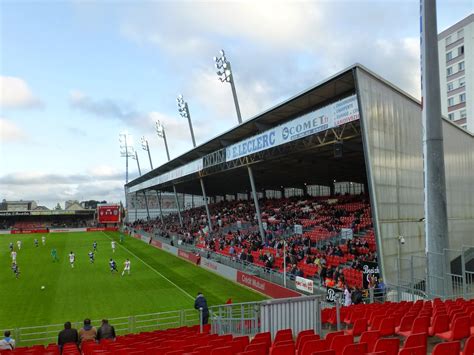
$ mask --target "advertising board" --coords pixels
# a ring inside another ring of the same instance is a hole
[[[102,205],[104,206],[99,206],[97,207],[98,213],[97,212],[98,222],[101,223],[119,223],[120,221],[120,206],[118,205]]]

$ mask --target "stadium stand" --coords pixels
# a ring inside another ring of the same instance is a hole
[[[228,201],[210,205],[213,224],[216,230],[211,234],[205,233],[206,227],[205,212],[203,207],[186,210],[182,213],[184,228],[179,227],[177,214],[166,216],[162,224],[159,218],[148,222],[137,221],[129,225],[132,229],[152,232],[159,230],[167,236],[178,234],[184,243],[194,244],[199,248],[212,251],[238,260],[250,262],[258,266],[283,272],[284,263],[283,256],[283,236],[287,244],[286,260],[287,274],[292,278],[299,276],[321,280],[322,285],[343,289],[345,286],[363,288],[362,263],[366,261],[377,262],[375,239],[372,227],[371,211],[367,196],[363,195],[347,195],[345,196],[293,198],[287,199],[267,199],[261,201],[263,221],[268,225],[264,241],[258,233],[252,203],[245,201]],[[353,238],[340,239],[340,234],[343,229],[352,231]],[[294,225],[302,225],[303,235],[294,235]],[[240,228],[235,227],[240,222]]]

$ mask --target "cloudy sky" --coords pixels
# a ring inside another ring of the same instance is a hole
[[[132,134],[138,150],[140,136],[147,136],[155,167],[167,161],[163,145],[154,132],[154,121],[161,120],[166,127],[171,156],[175,157],[192,148],[187,123],[178,117],[175,98],[181,92],[188,102],[193,119],[197,143],[202,143],[232,127],[237,123],[229,85],[218,82],[212,59],[223,47],[231,61],[244,120],[356,62],[362,63],[414,96],[419,98],[419,0],[382,1],[218,1],[84,1],[0,0],[0,199],[32,199],[49,207],[69,199],[105,199],[111,202],[122,200],[126,163],[119,153],[118,133],[127,131]],[[438,0],[438,26],[441,31],[473,12],[473,0]],[[140,149],[139,156],[143,171],[149,170],[146,152]],[[136,162],[131,161],[131,178],[137,176]]]

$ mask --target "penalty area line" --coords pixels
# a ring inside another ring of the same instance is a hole
[[[163,278],[190,298],[194,300],[194,297],[187,292],[172,281],[165,276],[139,257],[130,250],[121,244],[119,242],[118,245],[124,249],[129,253],[139,260],[150,269]],[[111,237],[102,231],[102,232],[105,236],[111,240],[113,240]]]

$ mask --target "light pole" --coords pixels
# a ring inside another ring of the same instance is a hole
[[[217,74],[221,82],[229,82],[231,85],[232,92],[237,115],[239,124],[243,123],[242,122],[241,114],[234,82],[233,78],[233,74],[231,68],[230,61],[226,58],[224,50],[220,50],[220,57],[214,57],[215,65],[217,69]],[[260,210],[258,202],[258,197],[257,193],[252,169],[250,165],[247,165],[247,168],[253,196],[260,233],[262,240],[266,239],[265,238],[265,233],[262,222]]]
[[[194,147],[196,147],[196,143],[193,128],[191,119],[187,102],[183,100],[185,99],[183,97],[180,93],[176,99],[178,108],[178,113],[179,111],[180,116],[188,120],[189,127],[191,135],[193,146]]]
[[[217,70],[217,74],[221,82],[229,82],[231,86],[234,102],[238,119],[238,123],[241,124],[242,122],[241,114],[234,82],[233,78],[233,74],[231,69],[231,65],[230,61],[226,58],[224,50],[220,50],[220,57],[214,57],[215,66]]]
[[[141,141],[142,149],[146,151],[147,151],[149,159],[150,165],[151,170],[153,170],[153,165],[150,152],[149,145],[147,139],[143,136],[141,137]]]
[[[452,291],[448,276],[444,273],[444,260],[442,256],[448,247],[448,226],[443,137],[441,110],[438,47],[436,0],[420,0],[420,17],[421,31],[420,35],[421,71],[421,83],[423,138],[425,215],[425,224],[427,265],[431,279],[429,283],[429,295],[436,295],[436,297],[442,297]]]
[[[148,141],[144,136],[141,137],[141,141],[142,149],[146,151],[147,151],[149,159],[150,167],[152,171],[153,169],[153,165],[149,146]],[[161,197],[157,189],[155,191],[157,195],[158,202],[160,214],[160,219],[163,225],[163,218],[161,206]]]
[[[142,175],[137,151],[135,149],[135,154],[130,157],[135,160],[136,160],[139,174],[140,177]],[[146,190],[143,190],[144,197],[147,214],[147,218],[149,221],[150,217],[148,203],[147,199]],[[136,211],[136,220],[137,218],[137,209]],[[137,203],[138,205],[138,201],[137,199]],[[138,197],[138,194],[137,195]]]
[[[119,134],[120,151],[120,155],[121,157],[125,157],[126,161],[126,176],[125,174],[126,185],[128,182],[128,158],[132,156],[133,154],[133,147],[128,145],[130,144],[129,143],[130,139],[127,140],[128,136],[129,137],[128,133],[124,132]],[[128,210],[128,197],[127,188],[124,188],[125,198],[125,203],[127,207],[127,212]],[[128,218],[129,218],[128,212],[127,214],[127,222],[129,222]]]
[[[189,108],[187,103],[181,94],[177,98],[178,111],[181,117],[186,118],[188,122],[194,149],[196,145],[194,134]],[[212,223],[207,198],[204,182],[200,176],[200,183],[204,200],[207,217],[208,222],[209,232],[212,232]]]
[[[156,132],[158,136],[164,140],[168,161],[170,161],[170,157],[166,136],[165,129],[162,123],[158,120],[155,123]],[[178,198],[175,185],[173,183],[173,189],[175,197],[175,200],[177,208],[179,221],[181,227],[183,227],[183,223]]]

